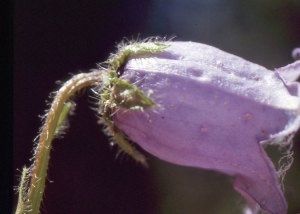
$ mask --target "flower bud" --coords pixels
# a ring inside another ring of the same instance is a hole
[[[145,109],[129,109],[119,106],[112,117],[115,125],[131,139],[141,146],[145,150],[163,160],[181,165],[220,171],[234,177],[233,187],[244,197],[254,214],[258,211],[258,206],[262,209],[274,214],[286,213],[287,205],[279,185],[276,170],[263,148],[262,144],[272,143],[280,146],[292,143],[286,138],[293,136],[300,126],[299,107],[299,83],[293,82],[300,74],[300,61],[280,69],[273,71],[207,45],[190,42],[164,42],[169,46],[163,50],[152,53],[133,54],[128,57],[122,74],[120,78],[134,85],[156,103],[153,107]]]

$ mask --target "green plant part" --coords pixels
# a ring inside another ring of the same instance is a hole
[[[44,191],[50,152],[53,140],[57,131],[61,129],[62,120],[60,123],[59,121],[64,119],[69,109],[65,104],[75,93],[83,88],[93,85],[96,82],[101,82],[100,76],[103,71],[98,71],[96,72],[91,72],[87,74],[82,73],[72,77],[71,79],[64,84],[56,94],[52,102],[51,106],[44,119],[44,123],[41,129],[36,147],[34,150],[34,161],[30,168],[24,168],[23,171],[19,188],[19,199],[17,207],[16,214],[27,213],[35,214],[39,213],[40,205]]]
[[[152,39],[148,39],[141,42],[129,42],[129,44],[122,43],[119,47],[117,54],[111,55],[108,61],[108,68],[101,68],[88,73],[82,73],[74,76],[62,86],[55,96],[47,113],[44,118],[43,124],[34,151],[33,164],[28,168],[24,167],[18,189],[19,193],[18,206],[17,204],[16,214],[30,213],[35,214],[39,213],[40,205],[44,191],[50,152],[52,145],[52,140],[64,130],[65,126],[65,120],[73,105],[69,101],[72,96],[78,91],[86,87],[95,86],[96,90],[100,94],[99,109],[98,113],[102,116],[102,120],[105,126],[107,134],[113,137],[114,142],[120,147],[120,151],[127,153],[137,161],[147,166],[144,156],[137,151],[131,144],[126,141],[125,136],[116,126],[112,120],[111,115],[120,108],[132,110],[142,110],[148,108],[154,107],[155,103],[134,85],[118,78],[117,69],[124,64],[128,58],[137,54],[151,53],[165,49],[168,45]]]
[[[17,186],[18,196],[18,204],[16,209],[16,213],[24,213],[28,211],[29,208],[30,210],[30,203],[29,205],[27,200],[26,202],[27,195],[28,183],[27,175],[28,173],[28,168],[24,167],[23,168],[22,173],[20,179],[20,183],[18,187]]]
[[[143,109],[150,108],[154,106],[155,106],[155,102],[150,99],[141,91],[134,85],[129,83],[128,81],[121,80],[117,78],[112,79],[113,86],[111,90],[111,98],[116,105],[117,106],[122,107],[128,109]]]
[[[108,107],[111,108],[120,107],[133,110],[138,109],[142,110],[148,108],[155,107],[155,102],[153,101],[134,85],[130,83],[126,80],[122,80],[118,78],[116,72],[113,70],[111,70],[106,73],[102,75],[102,78],[106,80],[105,83],[107,88],[101,95],[101,99],[100,104],[101,108],[100,113],[104,114]]]
[[[116,54],[112,54],[107,62],[116,70],[128,60],[133,57],[139,54],[146,53],[152,53],[160,51],[162,51],[166,48],[170,46],[164,43],[160,42],[159,42],[151,38],[145,40],[141,42],[137,42],[133,41],[128,44],[121,43],[118,47],[118,51]]]
[[[60,114],[57,125],[55,131],[55,136],[59,135],[59,134],[62,130],[64,128],[64,124],[66,121],[67,116],[69,113],[72,106],[71,102],[67,102],[63,107],[62,112]]]
[[[102,119],[102,123],[106,126],[106,134],[113,137],[113,141],[119,146],[121,152],[124,152],[132,157],[138,162],[139,162],[145,166],[147,166],[146,160],[143,155],[136,150],[125,138],[124,134],[115,126],[111,118],[111,115],[120,108],[123,108],[131,110],[141,110],[154,107],[156,103],[149,98],[141,91],[134,85],[127,82],[118,78],[116,72],[111,70],[104,74],[102,79],[105,79],[107,89],[102,92],[99,107],[100,105],[99,113]]]
[[[125,136],[122,131],[120,131],[116,125],[113,122],[108,114],[104,115],[103,115],[102,119],[106,127],[105,131],[107,135],[112,137],[113,142],[117,144],[118,145],[120,150],[119,153],[122,152],[123,152],[129,155],[135,160],[143,165],[143,166],[148,167],[148,165],[144,156],[138,151],[126,140]]]

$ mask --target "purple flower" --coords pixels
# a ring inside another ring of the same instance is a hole
[[[168,42],[169,47],[160,52],[139,54],[130,56],[121,78],[135,85],[156,103],[155,107],[142,110],[130,110],[120,107],[113,116],[113,120],[119,129],[148,152],[166,161],[181,165],[196,167],[220,171],[234,177],[233,187],[244,197],[253,213],[257,212],[259,207],[274,214],[281,214],[286,213],[287,205],[278,182],[278,177],[274,166],[263,149],[262,144],[272,143],[281,146],[288,144],[300,125],[298,83],[294,82],[300,74],[300,61],[282,68],[272,71],[243,59],[207,45],[190,42]]]

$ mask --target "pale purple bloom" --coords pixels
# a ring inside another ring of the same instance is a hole
[[[300,58],[300,48],[295,48],[292,52],[292,56],[295,60],[299,60]]]
[[[286,143],[286,137],[295,133],[300,126],[298,83],[294,82],[300,73],[300,61],[282,68],[272,71],[243,59],[207,45],[190,42],[169,42],[170,46],[161,52],[141,54],[130,59],[126,64],[121,78],[128,80],[133,83],[156,103],[156,107],[144,111],[120,109],[114,114],[113,119],[116,125],[134,141],[147,151],[162,159],[176,164],[220,171],[235,177],[233,187],[245,198],[253,213],[257,212],[257,203],[262,209],[275,214],[281,214],[286,213],[287,205],[278,183],[276,171],[273,164],[268,157],[261,144],[271,141],[278,144]]]

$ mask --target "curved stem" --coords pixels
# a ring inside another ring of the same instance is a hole
[[[54,137],[58,123],[59,117],[63,109],[65,102],[69,100],[72,95],[79,90],[85,87],[91,86],[93,83],[102,81],[101,76],[102,71],[98,70],[90,73],[84,73],[73,76],[70,80],[65,83],[57,93],[46,116],[41,132],[39,136],[39,141],[35,150],[34,155],[34,160],[33,164],[30,169],[30,182],[27,194],[21,193],[27,196],[20,201],[19,199],[18,205],[26,203],[27,208],[26,213],[36,214],[39,213],[40,205],[44,191],[50,152],[51,147],[51,143]],[[19,210],[16,214],[22,213],[26,210]]]

